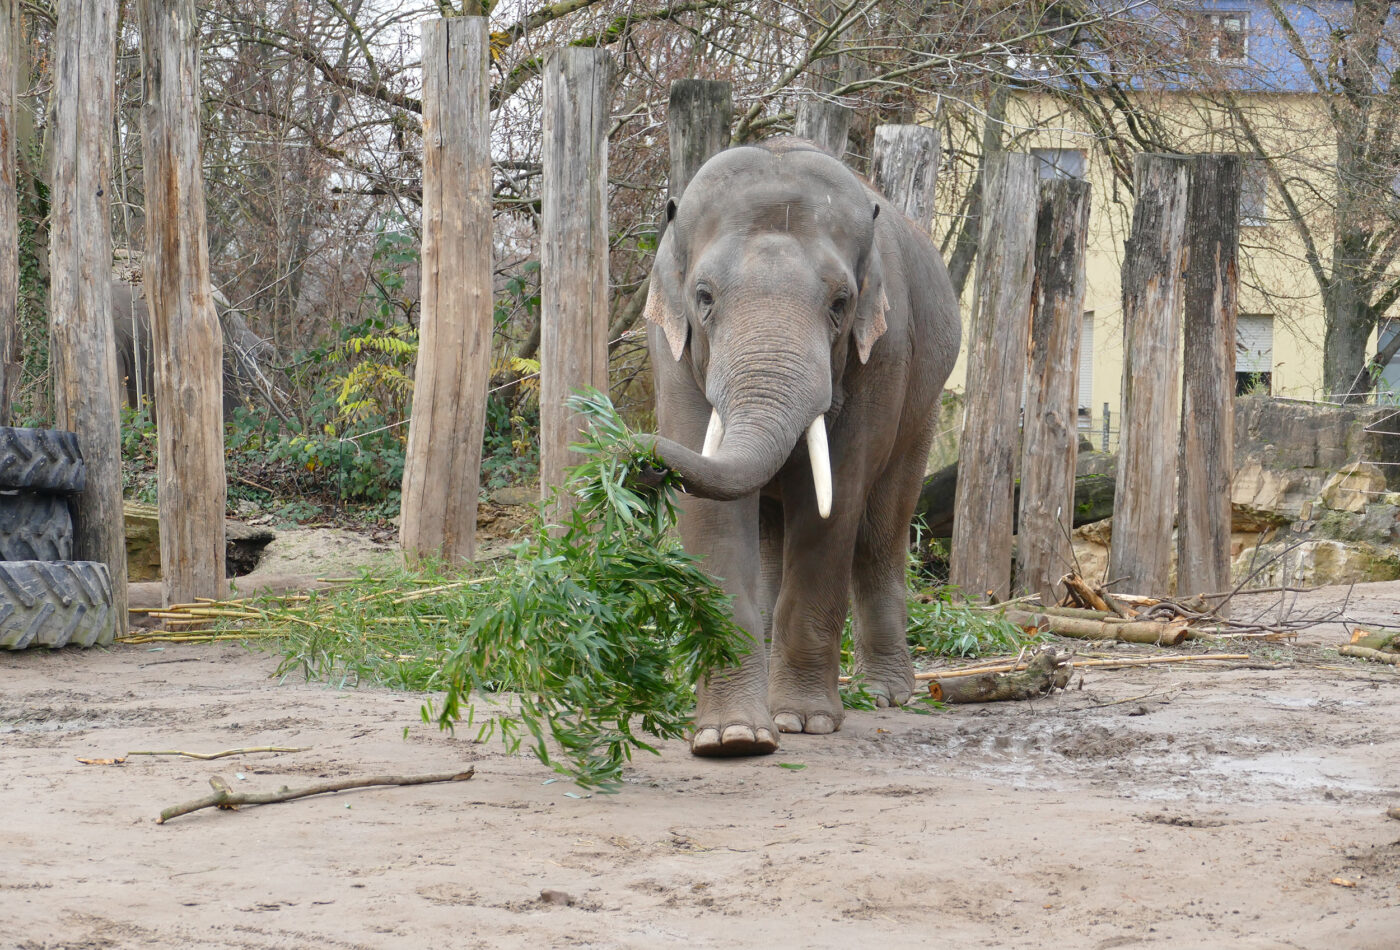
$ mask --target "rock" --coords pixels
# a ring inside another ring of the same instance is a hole
[[[1249,587],[1294,585],[1311,586],[1400,579],[1400,556],[1368,544],[1350,544],[1333,540],[1309,540],[1290,548],[1296,542],[1278,541],[1245,551],[1235,558],[1232,567],[1232,577],[1237,584],[1253,573]]]
[[[536,504],[540,501],[540,494],[538,486],[509,486],[494,491],[489,496],[491,503],[501,506],[528,506]]]
[[[124,501],[123,510],[125,523],[128,564],[128,580],[134,582],[156,581],[161,578],[159,512],[156,506]],[[226,572],[229,577],[243,576],[255,569],[266,546],[276,538],[275,532],[266,527],[255,527],[232,521],[226,521],[225,529],[226,547]]]
[[[573,895],[561,890],[547,888],[540,890],[540,900],[542,903],[562,906],[572,906],[575,901]]]
[[[1319,503],[1330,510],[1357,513],[1364,512],[1368,504],[1386,493],[1386,477],[1378,466],[1364,462],[1353,462],[1339,470],[1329,478],[1319,494]]]

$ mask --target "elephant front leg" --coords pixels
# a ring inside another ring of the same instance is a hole
[[[819,734],[835,732],[845,716],[838,688],[841,638],[849,602],[850,565],[854,531],[854,517],[834,514],[829,522],[819,519],[813,511],[787,519],[784,547],[783,582],[775,613],[770,661],[768,703],[777,726],[781,732]]]
[[[698,756],[735,756],[769,754],[778,749],[777,730],[767,705],[767,656],[760,602],[759,579],[758,496],[728,502],[686,498],[680,526],[686,550],[703,555],[706,570],[719,579],[732,600],[734,621],[743,633],[745,652],[737,667],[712,673],[698,684],[696,722],[690,749]]]

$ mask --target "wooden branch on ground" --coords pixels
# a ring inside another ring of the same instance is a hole
[[[1057,613],[1040,612],[1008,614],[1008,619],[1022,626],[1033,625],[1062,637],[1078,639],[1107,640],[1168,646],[1178,646],[1188,635],[1186,622],[1125,621],[1115,617],[1111,619],[1096,619],[1086,616],[1062,616]]]
[[[1047,649],[1038,654],[1020,671],[998,673],[988,672],[958,678],[948,677],[930,680],[928,689],[932,700],[949,703],[973,703],[1026,700],[1048,694],[1067,685],[1072,672],[1071,666],[1061,660],[1054,649]]]
[[[233,793],[225,780],[216,776],[209,781],[215,792],[208,796],[164,809],[155,822],[162,824],[173,818],[206,808],[234,809],[245,804],[265,804],[289,801],[310,796],[358,788],[378,786],[406,786],[450,782],[466,781],[474,776],[474,767],[463,772],[431,774],[414,776],[379,776],[330,782],[295,790],[284,789],[270,793]]]
[[[1061,577],[1061,582],[1064,586],[1069,597],[1076,603],[1085,608],[1106,612],[1112,612],[1102,596],[1075,572],[1070,572]]]
[[[1400,653],[1394,653],[1361,646],[1345,645],[1338,648],[1338,652],[1343,655],[1383,663],[1400,666]]]
[[[1194,654],[1112,659],[1073,660],[1067,665],[1077,668],[1091,667],[1106,668],[1126,668],[1148,665],[1202,661],[1240,661],[1254,659],[1250,654]],[[962,670],[944,670],[921,672],[915,674],[916,681],[928,681],[955,678],[986,673],[1012,672],[1027,669],[1028,663],[1008,661],[1004,664],[978,667]]]
[[[1400,651],[1400,632],[1379,633],[1358,627],[1353,631],[1350,644],[1352,646],[1395,653]]]
[[[153,756],[181,756],[201,760],[210,760],[237,755],[260,753],[275,753],[309,751],[309,747],[285,747],[266,746],[232,749],[214,753],[201,753],[175,750],[161,751],[130,751],[121,757],[104,759],[78,757],[78,761],[83,764],[94,765],[120,765],[125,763],[129,757],[138,755]]]

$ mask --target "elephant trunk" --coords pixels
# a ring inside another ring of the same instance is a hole
[[[788,459],[798,438],[805,438],[812,469],[818,509],[823,519],[830,514],[832,499],[832,480],[824,413],[817,413],[806,426],[776,423],[771,417],[761,422],[742,414],[728,425],[721,423],[719,412],[714,410],[701,454],[663,437],[655,441],[656,452],[671,469],[681,475],[686,490],[700,497],[718,500],[732,500],[752,494],[772,480]]]

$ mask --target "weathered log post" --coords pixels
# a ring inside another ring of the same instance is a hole
[[[1138,155],[1134,167],[1136,198],[1131,233],[1126,243],[1122,275],[1124,350],[1120,436],[1109,573],[1119,590],[1140,593],[1165,593],[1168,583],[1172,542],[1178,433],[1183,250],[1187,187],[1187,161],[1168,155]]]
[[[1001,600],[1009,594],[1012,550],[1014,468],[1018,453],[1018,419],[1026,362],[1036,228],[1038,182],[1036,162],[1031,155],[1006,152],[988,159],[967,375],[969,382],[960,452],[951,553],[950,581],[970,598],[989,594]]]
[[[670,90],[668,112],[668,127],[670,168],[668,182],[669,199],[679,201],[686,185],[706,160],[729,145],[733,110],[731,84],[726,81],[686,79],[673,82]]]
[[[1187,594],[1221,591],[1230,587],[1231,480],[1233,472],[1233,436],[1238,278],[1239,209],[1242,163],[1238,155],[1201,155],[1190,161],[1185,233],[1187,252],[1184,298],[1184,376],[1178,464],[1177,541],[1177,592]]]
[[[874,141],[872,161],[872,179],[877,189],[907,216],[927,232],[931,226],[941,151],[938,131],[930,127],[911,124],[878,125],[874,130]]]
[[[142,122],[146,211],[144,282],[151,321],[157,427],[161,562],[164,597],[168,603],[191,602],[195,597],[217,598],[225,595],[225,522],[226,500],[222,398],[222,333],[212,298],[199,133],[200,84],[198,26],[194,0],[141,0],[139,7],[145,89]]]
[[[488,31],[485,17],[456,17],[423,23],[424,143],[422,270],[422,314],[419,351],[401,497],[401,545],[409,562],[424,556],[441,557],[447,564],[459,564],[474,558],[481,457],[489,383],[492,322],[492,232]]]
[[[798,103],[794,124],[794,134],[818,145],[840,159],[845,156],[852,116],[852,110],[829,96],[841,83],[844,71],[843,56],[839,53],[830,53],[817,59],[807,70],[814,94]],[[813,12],[809,41],[815,40],[826,33],[828,26],[845,14],[835,0],[820,0]],[[829,41],[829,46],[840,47],[839,38]]]
[[[126,558],[122,498],[120,433],[115,342],[111,316],[110,145],[114,100],[116,0],[59,0],[57,14],[53,100],[55,108],[52,138],[50,263],[51,267],[50,324],[56,424],[76,433],[87,467],[87,487],[74,501],[74,557],[106,563],[113,583],[113,605],[119,634],[127,628]]]
[[[608,264],[607,139],[610,110],[610,55],[604,50],[570,47],[552,50],[545,64],[542,163],[542,189],[540,446],[541,492],[547,501],[555,489],[562,489],[553,517],[561,519],[570,506],[562,491],[566,468],[573,464],[569,444],[579,439],[583,423],[564,403],[572,391],[585,386],[607,391]]]
[[[16,0],[0,0],[0,425],[9,425],[21,369],[18,312],[18,250],[17,171],[15,138]]]
[[[1078,369],[1086,278],[1085,252],[1090,208],[1090,185],[1078,179],[1053,179],[1040,182],[1029,362],[1024,411],[1017,549],[1017,590],[1039,594],[1046,605],[1057,603],[1062,592],[1057,581],[1072,565],[1070,531],[1073,523],[1077,448]]]

